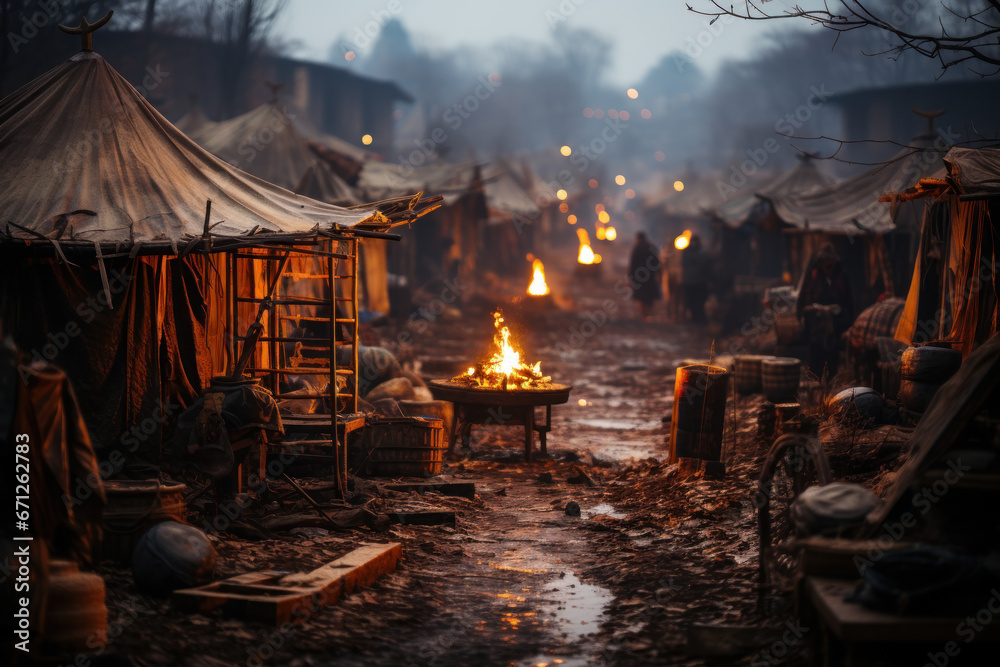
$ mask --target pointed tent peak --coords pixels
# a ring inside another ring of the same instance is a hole
[[[271,80],[264,80],[263,83],[271,92],[271,97],[268,103],[276,103],[278,100],[285,87],[284,83]]]
[[[917,115],[927,120],[927,127],[921,132],[919,132],[912,138],[911,143],[918,147],[926,147],[932,145],[937,135],[934,126],[934,120],[939,117],[943,116],[947,111],[947,109],[941,109],[937,111],[929,112],[919,110],[914,107],[910,107],[910,110]]]
[[[107,24],[115,12],[112,10],[93,24],[89,23],[85,15],[81,16],[80,24],[76,26],[66,26],[58,23],[59,29],[68,34],[73,34],[80,35],[81,39],[81,51],[88,52],[93,51],[92,37],[92,33]]]

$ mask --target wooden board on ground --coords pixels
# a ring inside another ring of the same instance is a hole
[[[173,605],[187,612],[203,612],[222,607],[224,613],[249,620],[277,625],[305,621],[324,606],[335,603],[343,594],[371,584],[383,575],[393,571],[402,555],[401,545],[397,543],[365,545],[311,572],[293,573],[273,570],[247,573],[200,587],[175,591],[172,598]]]
[[[805,581],[807,594],[822,620],[833,632],[836,637],[844,642],[940,642],[955,641],[964,645],[967,639],[960,634],[962,618],[939,618],[910,615],[904,616],[871,610],[859,604],[847,602],[843,599],[856,587],[857,582],[816,577],[808,577]],[[1000,640],[1000,627],[986,625],[976,639],[994,642]],[[984,605],[991,601],[989,593],[983,599]]]
[[[459,483],[425,483],[403,484],[389,484],[382,487],[386,490],[401,492],[415,492],[419,493],[432,492],[436,492],[446,496],[463,497],[472,500],[475,496],[475,484],[471,482],[461,482]]]

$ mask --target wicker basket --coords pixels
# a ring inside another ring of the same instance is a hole
[[[430,417],[373,417],[368,420],[364,434],[362,460],[358,468],[359,472],[381,477],[430,476],[440,474],[446,447],[443,435],[443,419]]]

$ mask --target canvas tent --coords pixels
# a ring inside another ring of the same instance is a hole
[[[294,189],[318,159],[310,146],[310,140],[301,128],[301,120],[298,113],[290,105],[272,101],[237,117],[201,128],[193,133],[192,137],[206,150],[229,163],[262,179],[290,190]],[[345,183],[340,188],[350,187]]]
[[[485,246],[494,249],[488,256],[492,269],[499,272],[522,266],[527,253],[534,250],[536,231],[535,224],[540,221],[541,210],[529,193],[530,183],[524,179],[524,175],[517,172],[511,163],[505,161],[489,166],[484,172],[484,189],[489,214],[488,225],[485,231]]]
[[[849,273],[864,276],[864,282],[853,282],[854,300],[859,310],[871,304],[883,293],[894,295],[903,288],[902,283],[912,270],[913,243],[910,238],[916,233],[922,213],[921,206],[904,206],[892,211],[879,203],[879,197],[940,170],[940,158],[946,149],[935,141],[934,135],[919,135],[911,147],[903,148],[886,163],[831,186],[807,193],[777,195],[766,199],[776,217],[789,228],[789,265],[793,276],[801,276],[811,257],[824,243],[833,242]]]
[[[1000,213],[1000,148],[952,148],[944,157],[946,178],[921,179],[912,187],[883,198],[894,202],[894,206],[909,200],[933,197],[936,203],[928,209],[923,222],[919,252],[910,283],[905,307],[896,332],[896,339],[908,344],[935,339],[946,339],[959,346],[965,356],[998,332],[998,298],[1000,282],[996,272],[1000,251],[997,217]]]
[[[231,367],[233,332],[226,329],[226,249],[312,243],[376,232],[395,224],[394,218],[412,219],[418,211],[402,211],[398,201],[382,211],[376,204],[350,210],[307,199],[240,171],[206,152],[164,118],[99,55],[86,50],[0,101],[0,270],[5,287],[0,305],[2,335],[13,336],[28,359],[51,360],[64,368],[74,385],[95,444],[106,455],[110,449],[141,457],[154,466],[164,429],[213,377]],[[403,210],[424,207],[414,199]]]
[[[781,277],[788,268],[788,239],[783,232],[785,225],[773,214],[766,202],[775,198],[804,194],[833,185],[835,181],[816,166],[808,156],[803,156],[794,167],[766,181],[762,185],[748,189],[734,196],[715,209],[714,215],[721,224],[721,253],[724,265],[736,275],[746,276],[752,285],[761,278],[770,279]]]

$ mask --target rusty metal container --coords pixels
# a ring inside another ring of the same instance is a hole
[[[704,364],[679,367],[676,372],[671,427],[669,462],[673,463],[684,457],[715,461],[721,460],[725,413],[730,373],[722,367]]]

